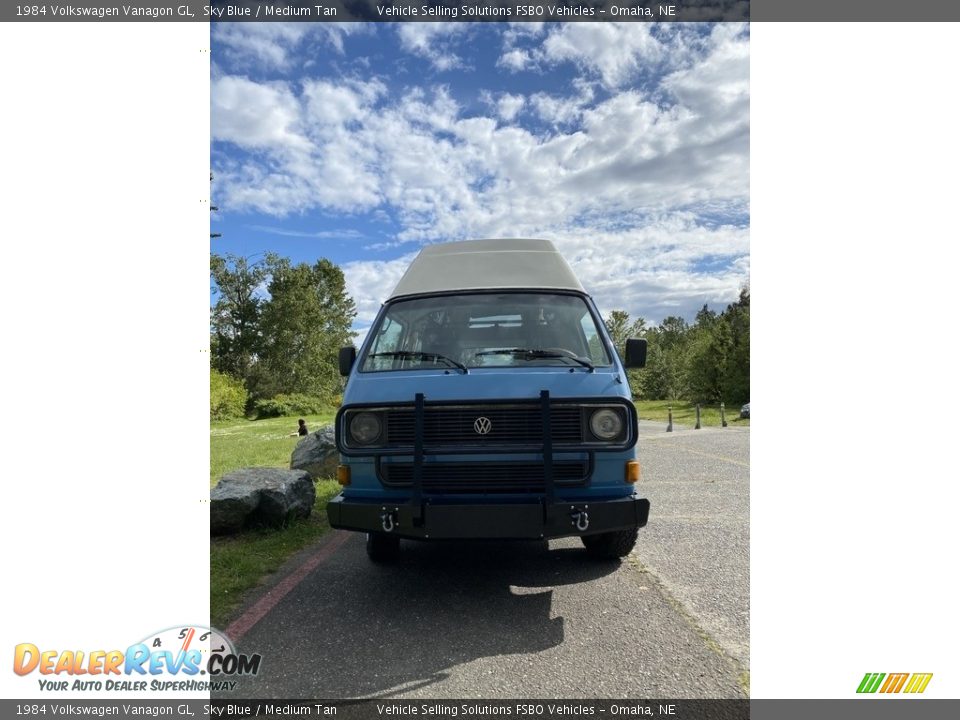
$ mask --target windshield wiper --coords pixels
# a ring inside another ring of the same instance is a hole
[[[572,360],[592,371],[595,369],[593,364],[588,360],[577,355],[571,351],[562,348],[550,349],[505,348],[490,350],[480,351],[474,354],[477,356],[503,354],[522,355],[526,359],[551,358],[563,358]]]
[[[469,370],[465,365],[453,359],[441,354],[433,352],[413,351],[390,351],[384,352],[374,353],[368,356],[370,358],[383,357],[408,358],[417,358],[427,360],[431,359],[435,360],[444,361],[468,374]]]

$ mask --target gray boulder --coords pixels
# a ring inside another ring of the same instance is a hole
[[[248,519],[256,509],[260,501],[259,489],[248,483],[223,482],[232,476],[227,475],[210,491],[210,524],[211,534],[230,534],[238,532],[246,525]]]
[[[326,426],[306,436],[296,445],[291,457],[291,469],[305,470],[315,479],[327,479],[336,477],[336,472],[339,461],[339,453],[336,446],[334,426]]]
[[[211,534],[234,533],[245,527],[265,525],[280,528],[294,518],[310,516],[316,496],[313,482],[308,472],[275,468],[246,468],[226,474],[211,491]]]

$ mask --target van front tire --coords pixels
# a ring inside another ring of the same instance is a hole
[[[618,531],[586,536],[581,536],[581,540],[587,552],[591,557],[599,559],[614,559],[626,557],[633,549],[638,538],[638,530],[635,528],[631,530]]]
[[[389,535],[382,533],[368,533],[366,541],[366,550],[369,558],[372,562],[384,564],[393,562],[397,560],[399,556],[400,546],[400,537]]]

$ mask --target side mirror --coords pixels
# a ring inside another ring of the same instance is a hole
[[[356,359],[356,348],[353,346],[348,346],[340,349],[338,358],[339,362],[339,371],[341,376],[345,377],[349,375]]]
[[[626,349],[625,366],[628,368],[641,368],[645,366],[647,351],[647,339],[628,339],[626,342]]]

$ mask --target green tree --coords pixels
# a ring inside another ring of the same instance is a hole
[[[616,350],[622,359],[625,354],[625,348],[627,339],[642,337],[646,330],[646,322],[644,318],[639,317],[631,321],[629,313],[622,310],[612,310],[604,322]],[[634,396],[642,397],[640,390],[642,383],[639,373],[639,369],[627,369],[628,383]]]
[[[263,300],[258,291],[263,285],[269,273],[270,257],[255,263],[241,256],[211,254],[210,265],[210,274],[217,300],[211,311],[211,361],[215,369],[241,379],[247,379],[258,352],[260,341],[259,321]]]
[[[646,322],[644,318],[639,317],[632,321],[628,313],[622,310],[613,310],[604,321],[615,347],[619,353],[623,354],[627,339],[642,337],[646,329]]]
[[[645,369],[629,371],[629,382],[635,397],[664,400],[691,400],[704,403],[741,403],[749,400],[749,287],[741,289],[740,298],[720,314],[705,305],[698,311],[693,326],[680,316],[667,316],[657,327],[648,327],[641,317],[632,323],[626,311],[614,310],[605,321],[613,341],[621,352],[626,339],[642,334],[648,341],[647,363]]]
[[[217,420],[243,417],[247,400],[247,394],[242,381],[211,368],[210,373],[210,420]]]
[[[685,351],[689,340],[689,332],[690,326],[684,318],[677,316],[669,316],[662,321],[659,327],[659,335],[660,341],[665,350]]]
[[[269,398],[281,393],[290,394],[297,393],[331,400],[341,389],[337,358],[339,348],[351,342],[354,334],[350,328],[356,313],[355,303],[346,293],[344,276],[340,268],[327,259],[322,259],[311,265],[304,263],[293,265],[285,258],[273,258],[270,266],[269,299],[262,307],[260,322],[262,341],[257,366],[251,378],[251,390],[257,398]]]
[[[732,341],[729,326],[725,317],[713,317],[705,326],[697,329],[692,339],[688,364],[688,382],[690,390],[690,399],[696,402],[707,403],[718,403],[724,401],[727,394],[726,381]]]
[[[690,399],[697,402],[712,403],[726,402],[735,404],[749,400],[749,289],[745,287],[741,291],[738,301],[730,305],[719,315],[705,306],[699,313],[691,333],[687,367],[687,381]]]
[[[709,330],[714,327],[718,320],[718,316],[716,312],[709,309],[708,305],[704,304],[700,311],[699,310],[696,316],[694,326],[696,329],[703,330]]]
[[[724,381],[728,401],[735,403],[742,403],[750,401],[750,298],[749,287],[745,286],[741,291],[737,302],[729,306],[724,313],[730,332],[730,350]]]
[[[687,398],[688,394],[688,359],[691,336],[690,325],[680,316],[669,316],[662,321],[660,325],[647,331],[648,349],[647,367],[640,372],[640,392],[645,399],[675,400]]]

